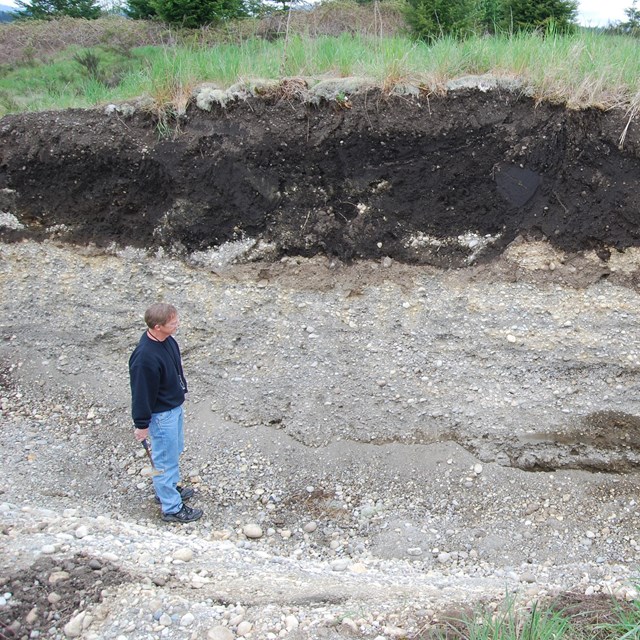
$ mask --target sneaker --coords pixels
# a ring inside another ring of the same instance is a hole
[[[194,489],[190,487],[177,486],[176,489],[180,495],[183,502],[187,501],[195,495]],[[160,499],[156,494],[155,501],[160,505]]]
[[[178,512],[169,514],[162,514],[162,520],[169,522],[187,523],[195,521],[202,517],[203,513],[202,509],[196,508],[191,508],[183,504],[181,508]]]

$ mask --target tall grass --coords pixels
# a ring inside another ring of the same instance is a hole
[[[472,37],[462,42],[446,37],[430,45],[398,35],[380,38],[372,35],[349,35],[311,37],[298,34],[273,41],[252,37],[235,44],[229,43],[137,47],[122,53],[106,45],[91,49],[101,60],[101,78],[89,77],[78,62],[78,47],[68,48],[47,64],[32,63],[4,70],[0,78],[0,115],[8,112],[93,106],[109,101],[121,101],[147,94],[162,102],[186,103],[194,86],[203,82],[215,83],[224,89],[240,80],[260,78],[305,77],[311,83],[325,77],[363,76],[388,89],[397,83],[412,83],[438,90],[448,79],[471,74],[491,74],[520,78],[538,99],[563,102],[574,108],[596,106],[602,108],[625,107],[637,115],[640,102],[640,59],[637,40],[624,36],[610,35],[584,30],[575,35],[553,35],[546,37],[533,34],[503,35],[491,37]]]

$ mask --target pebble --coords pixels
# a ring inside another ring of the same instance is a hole
[[[76,538],[81,539],[87,536],[88,534],[88,529],[86,526],[82,525],[76,529],[74,533]]]
[[[235,636],[231,630],[224,626],[219,625],[212,628],[208,631],[207,636],[207,640],[235,640]]]
[[[175,550],[172,555],[173,560],[181,562],[189,562],[193,559],[194,555],[192,549],[188,547],[182,547],[182,548]]]
[[[310,521],[304,525],[303,530],[307,533],[312,533],[316,531],[318,526],[316,522],[314,521]]]
[[[194,615],[190,612],[188,612],[181,617],[180,622],[180,626],[185,627],[187,627],[194,623],[195,618]]]
[[[284,620],[285,624],[285,628],[289,633],[293,630],[298,628],[299,624],[299,621],[297,617],[293,615],[287,615]]]
[[[346,617],[342,621],[341,626],[346,633],[355,634],[359,634],[359,629],[357,624],[353,619]]]
[[[65,571],[55,571],[49,575],[48,582],[53,585],[59,582],[69,580],[70,576],[69,572]]]
[[[246,620],[237,625],[237,635],[241,637],[248,635],[251,631],[253,627],[253,624]]]
[[[171,626],[173,621],[171,617],[171,616],[166,613],[162,613],[160,617],[158,623],[166,627]]]
[[[252,523],[246,524],[243,528],[243,533],[247,538],[254,539],[260,539],[263,535],[263,529],[257,524]]]
[[[358,574],[366,573],[368,570],[366,566],[362,563],[357,563],[351,564],[349,568],[351,572]]]
[[[540,509],[540,505],[538,504],[529,504],[525,510],[525,515],[531,515]]]
[[[385,626],[383,629],[384,634],[389,637],[394,638],[403,638],[407,637],[407,633],[404,629],[394,626]]]
[[[75,638],[80,636],[82,632],[83,628],[83,623],[86,613],[81,611],[80,613],[71,618],[68,623],[64,627],[64,633],[67,637],[71,638]]]

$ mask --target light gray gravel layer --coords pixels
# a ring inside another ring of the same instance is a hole
[[[517,593],[525,601],[562,592],[633,594],[630,582],[638,562],[638,371],[640,352],[635,335],[640,315],[640,297],[627,282],[640,263],[633,251],[615,258],[612,277],[575,285],[580,273],[597,271],[595,257],[557,257],[547,246],[517,244],[495,265],[453,273],[386,263],[347,265],[321,258],[206,266],[129,249],[108,251],[27,242],[0,246],[0,397],[3,474],[0,480],[2,571],[27,568],[39,557],[63,558],[75,554],[112,563],[131,577],[105,594],[103,603],[77,611],[60,637],[114,638],[341,637],[349,634],[390,638],[415,633],[445,607]],[[159,298],[175,303],[181,314],[180,341],[190,388],[183,473],[206,517],[189,526],[162,524],[152,495],[147,460],[130,435],[127,359],[141,332],[144,307]]]

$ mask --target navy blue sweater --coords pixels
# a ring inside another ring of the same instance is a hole
[[[177,342],[171,336],[162,342],[151,340],[145,331],[129,360],[129,369],[132,398],[132,415],[135,426],[140,429],[148,428],[152,414],[170,410],[183,404],[187,387],[182,368],[180,352]]]

